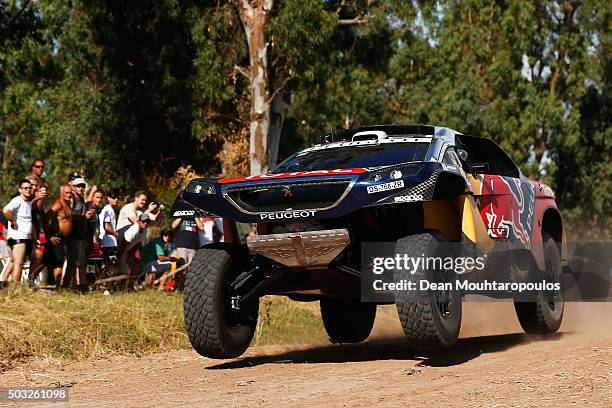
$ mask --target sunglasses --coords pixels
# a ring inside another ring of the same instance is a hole
[[[36,168],[40,168],[41,169],[45,167],[42,165],[35,165],[32,167]]]
[[[84,184],[79,184],[74,187],[82,188],[84,188],[87,186]]]

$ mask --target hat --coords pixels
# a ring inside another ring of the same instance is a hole
[[[86,183],[85,179],[79,176],[79,177],[73,179],[72,184],[75,186],[82,184],[86,184]]]
[[[79,173],[77,172],[72,172],[68,177],[68,181],[72,181],[76,179],[77,178],[81,177]]]
[[[144,212],[139,215],[139,220],[142,221],[149,221],[150,219],[149,214]]]

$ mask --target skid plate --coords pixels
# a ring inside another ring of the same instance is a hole
[[[346,248],[350,241],[347,229],[326,230],[262,235],[247,237],[247,244],[250,250],[284,265],[290,267],[318,267],[327,265]]]

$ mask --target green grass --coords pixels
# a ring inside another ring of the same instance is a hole
[[[155,290],[131,293],[117,293],[107,297],[97,293],[82,295],[70,292],[52,293],[31,290],[19,285],[0,290],[0,371],[11,367],[29,358],[55,358],[72,361],[114,355],[142,355],[191,347],[183,326],[182,295],[175,293],[161,293]],[[260,304],[260,317],[253,344],[277,344],[318,342],[327,339],[318,311],[318,303],[300,304],[281,298],[263,298]]]

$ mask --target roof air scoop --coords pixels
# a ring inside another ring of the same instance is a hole
[[[387,134],[385,131],[377,130],[372,130],[370,131],[364,131],[356,133],[352,136],[352,142],[354,142],[374,140],[378,141],[382,139],[387,138]]]

